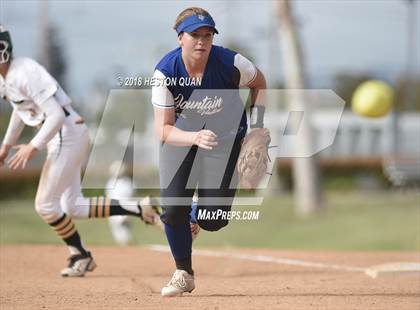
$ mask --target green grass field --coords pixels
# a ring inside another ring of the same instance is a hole
[[[286,194],[279,198],[266,198],[263,205],[259,207],[235,207],[236,210],[260,210],[259,221],[244,221],[232,220],[229,226],[216,233],[201,232],[194,246],[278,248],[279,249],[350,250],[419,250],[420,218],[419,194],[415,192],[400,192],[384,191],[382,192],[328,192],[326,198],[328,207],[323,211],[306,219],[299,219],[294,215],[292,195]],[[61,243],[50,228],[35,214],[32,201],[1,201],[0,212],[0,244],[35,243]],[[106,220],[96,219],[94,220],[78,220],[77,225],[85,243],[108,245],[114,243]],[[166,240],[162,232],[153,227],[148,227],[139,221],[133,218],[134,239],[132,244],[166,244]]]

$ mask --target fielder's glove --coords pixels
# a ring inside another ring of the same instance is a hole
[[[271,141],[269,129],[265,128],[255,128],[244,138],[237,164],[237,168],[240,180],[240,185],[247,190],[256,188],[267,171],[267,164],[269,159],[268,152],[268,146]]]

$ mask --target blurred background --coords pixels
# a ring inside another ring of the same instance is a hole
[[[202,233],[195,246],[218,246],[269,247],[292,249],[377,250],[415,250],[420,248],[420,197],[418,192],[420,181],[420,117],[419,32],[420,3],[414,0],[314,1],[48,1],[0,1],[0,22],[9,29],[14,45],[14,57],[32,57],[47,67],[71,97],[77,110],[85,117],[94,140],[110,91],[119,87],[117,77],[151,77],[156,64],[164,54],[177,46],[176,35],[172,28],[177,14],[188,6],[199,6],[208,10],[215,19],[220,35],[215,36],[215,44],[231,48],[251,59],[265,75],[269,89],[299,88],[332,90],[345,101],[345,107],[333,144],[316,156],[305,161],[282,158],[275,160],[274,171],[267,189],[253,193],[265,197],[262,207],[234,207],[260,211],[260,219],[256,221],[232,221],[228,228],[216,234]],[[13,174],[5,168],[0,173],[0,243],[60,243],[33,210],[33,202],[43,158],[41,153],[27,169]],[[357,115],[351,111],[352,96],[359,85],[367,80],[382,80],[392,87],[394,93],[393,110],[382,118],[370,118]],[[135,138],[146,144],[144,152],[156,159],[156,145],[146,141],[153,141],[152,106],[145,104],[139,109],[140,119]],[[86,243],[114,244],[106,221],[77,221]],[[132,223],[133,237],[128,244],[165,243],[164,236],[153,229],[147,229],[138,223]],[[320,136],[333,129],[327,116],[317,115],[307,139],[316,144]],[[4,136],[11,111],[9,103],[0,100],[0,136]],[[279,131],[287,112],[277,111],[271,115],[271,132]],[[138,103],[131,92],[114,95],[115,102]],[[35,131],[26,128],[20,142],[28,142]],[[85,196],[103,194],[103,189],[85,190]],[[290,82],[298,71],[298,85]],[[145,178],[157,173],[148,169]]]

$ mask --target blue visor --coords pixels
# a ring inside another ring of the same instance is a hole
[[[197,14],[199,15],[194,15],[190,16],[187,18],[179,25],[178,26],[176,30],[178,35],[182,32],[187,32],[189,33],[193,32],[199,28],[204,27],[209,27],[214,29],[215,33],[219,33],[215,27],[215,23],[211,16],[207,15]]]

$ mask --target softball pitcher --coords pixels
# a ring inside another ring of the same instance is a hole
[[[213,36],[218,33],[211,15],[202,8],[192,7],[184,10],[177,17],[174,28],[178,36],[179,47],[165,55],[157,65],[154,74],[155,79],[159,81],[171,80],[183,83],[173,84],[157,83],[152,90],[152,101],[154,108],[156,131],[162,145],[160,155],[160,176],[162,204],[163,213],[161,217],[176,266],[176,270],[168,284],[161,289],[162,296],[179,296],[186,292],[191,292],[195,287],[192,265],[192,239],[190,231],[190,222],[196,222],[203,230],[216,231],[228,225],[228,220],[223,218],[199,218],[199,214],[212,214],[217,210],[230,211],[239,178],[235,172],[236,163],[241,149],[241,142],[246,133],[248,124],[243,103],[239,95],[239,87],[247,87],[251,89],[251,128],[263,128],[264,104],[258,100],[258,90],[266,88],[264,76],[247,58],[233,51],[213,44]],[[189,202],[197,187],[199,202],[192,212]],[[196,82],[185,82],[191,79]]]
[[[28,58],[12,58],[12,42],[8,31],[0,24],[0,95],[13,106],[13,110],[9,124],[0,149],[0,167],[4,165],[10,150],[12,146],[16,151],[7,162],[9,168],[13,170],[26,167],[29,160],[41,149],[47,147],[47,157],[42,170],[35,201],[35,210],[40,216],[58,235],[66,244],[70,252],[69,265],[61,271],[61,275],[71,277],[84,276],[87,271],[94,271],[96,264],[91,254],[84,246],[73,222],[73,218],[79,219],[88,218],[102,218],[117,215],[130,215],[141,218],[144,222],[157,225],[160,221],[156,208],[148,196],[140,202],[128,202],[101,197],[83,198],[80,184],[82,163],[87,155],[89,144],[88,130],[82,118],[73,110],[70,99],[56,81],[43,67],[33,60]],[[15,145],[25,125],[40,128],[29,144]]]

